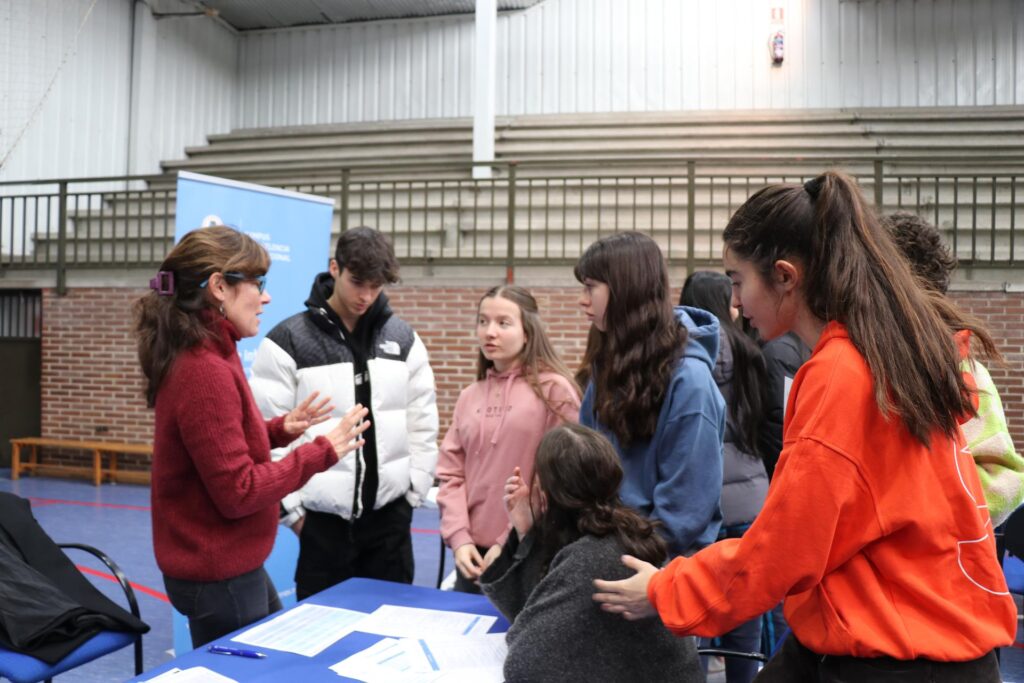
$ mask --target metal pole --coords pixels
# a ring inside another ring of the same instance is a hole
[[[876,209],[880,215],[885,212],[883,204],[884,200],[883,175],[883,162],[880,160],[874,160],[874,198]]]
[[[489,179],[493,176],[491,164],[495,158],[495,94],[497,15],[497,0],[475,0],[475,29],[474,33],[475,49],[474,74],[473,133],[473,162],[472,177],[478,180]]]
[[[345,232],[348,228],[349,200],[350,169],[342,169],[341,182],[340,209],[340,232]]]
[[[506,266],[506,282],[511,285],[514,281],[515,239],[516,190],[516,165],[510,163],[508,177],[507,218],[507,243]]]
[[[66,233],[67,211],[67,181],[60,181],[59,186],[58,249],[57,280],[56,284],[58,296],[64,296],[67,290],[66,279]]]
[[[695,179],[696,175],[695,166],[695,161],[691,160],[687,162],[687,242],[686,265],[688,275],[695,271],[695,214],[696,210],[695,201]]]

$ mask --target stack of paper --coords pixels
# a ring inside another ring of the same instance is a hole
[[[313,657],[353,631],[385,636],[384,640],[330,667],[339,675],[373,683],[486,683],[502,681],[502,668],[506,654],[505,635],[487,633],[498,618],[469,613],[385,605],[370,614],[307,603],[298,606],[267,622],[247,630],[231,640],[260,648],[273,649]]]
[[[298,606],[269,621],[252,628],[233,638],[231,640],[258,647],[274,649],[313,657],[351,632],[357,624],[366,618],[368,614],[350,610],[306,603]]]
[[[383,605],[353,626],[353,630],[368,633],[400,638],[413,638],[444,635],[469,635],[486,634],[497,619],[495,616],[485,616],[468,613],[387,605]]]
[[[501,683],[503,663],[507,652],[504,633],[483,635],[396,639],[387,638],[331,667],[339,675],[371,683],[454,683],[462,681],[477,683]]]

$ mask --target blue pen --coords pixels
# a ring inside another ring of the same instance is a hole
[[[208,652],[215,654],[219,654],[237,656],[249,658],[260,659],[266,658],[268,656],[263,653],[251,650],[215,645],[210,645],[208,648]]]

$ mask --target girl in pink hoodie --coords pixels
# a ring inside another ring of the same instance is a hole
[[[442,443],[437,470],[441,484],[438,496],[442,536],[454,554],[457,570],[455,590],[479,593],[476,580],[498,554],[510,528],[502,498],[505,481],[517,466],[527,482],[531,478],[537,445],[548,430],[564,422],[577,422],[580,404],[579,390],[567,368],[558,356],[544,332],[535,298],[525,289],[511,284],[492,288],[480,299],[476,328],[479,343],[477,381],[462,391],[458,400],[451,425]]]

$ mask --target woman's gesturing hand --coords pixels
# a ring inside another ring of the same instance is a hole
[[[319,394],[318,390],[314,392],[285,416],[283,426],[285,433],[294,438],[302,434],[311,426],[322,423],[328,419],[334,406],[330,404],[331,398],[327,396],[314,404]]]
[[[346,413],[335,427],[325,435],[331,442],[339,458],[343,457],[350,452],[364,445],[365,440],[358,437],[371,425],[370,421],[364,419],[369,411],[360,404],[356,404]]]
[[[512,476],[507,479],[504,489],[503,499],[510,519],[521,540],[532,527],[534,521],[530,501],[530,489],[522,479],[520,467],[516,467]]]

